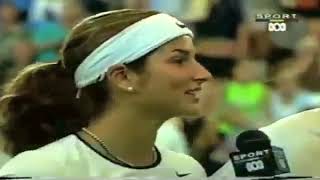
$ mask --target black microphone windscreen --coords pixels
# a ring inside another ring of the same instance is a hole
[[[267,135],[263,132],[259,130],[250,130],[242,132],[237,138],[236,141],[236,145],[239,150],[242,151],[261,150],[271,148],[271,142]]]

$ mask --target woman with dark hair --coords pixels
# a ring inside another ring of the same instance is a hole
[[[12,174],[17,176],[104,177],[147,176],[174,177],[188,177],[201,178],[205,176],[205,172],[195,160],[188,156],[157,148],[154,144],[157,130],[165,120],[177,116],[196,116],[199,112],[199,93],[203,82],[207,81],[210,75],[195,59],[195,49],[193,43],[193,34],[185,25],[172,16],[154,11],[136,10],[117,10],[88,17],[74,27],[61,50],[62,58],[58,63],[37,64],[27,67],[17,75],[6,88],[1,107],[2,114],[6,122],[4,133],[9,142],[8,147],[13,154],[19,154],[0,169],[0,175]]]

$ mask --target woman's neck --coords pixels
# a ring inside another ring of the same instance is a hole
[[[154,159],[154,153],[153,149],[156,136],[158,128],[162,125],[161,120],[155,118],[145,113],[140,113],[135,109],[127,111],[119,109],[117,110],[112,109],[114,111],[106,113],[103,117],[99,119],[93,124],[88,127],[89,131],[90,131],[100,138],[105,144],[112,155],[120,159],[124,160],[128,163],[137,165],[138,166],[150,165]]]

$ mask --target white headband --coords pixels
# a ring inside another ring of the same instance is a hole
[[[75,73],[74,77],[77,88],[81,88],[95,83],[104,79],[105,75],[109,68],[115,65],[129,63],[134,61],[173,39],[183,35],[188,35],[193,37],[193,32],[189,29],[181,22],[175,18],[166,14],[157,14],[144,19],[133,24],[103,43],[97,48],[80,64]]]

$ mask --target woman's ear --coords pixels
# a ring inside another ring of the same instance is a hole
[[[137,74],[131,71],[124,65],[114,65],[116,66],[112,66],[107,73],[107,77],[108,77],[110,83],[114,85],[113,86],[124,91],[128,91],[130,92],[134,91],[137,77]]]

